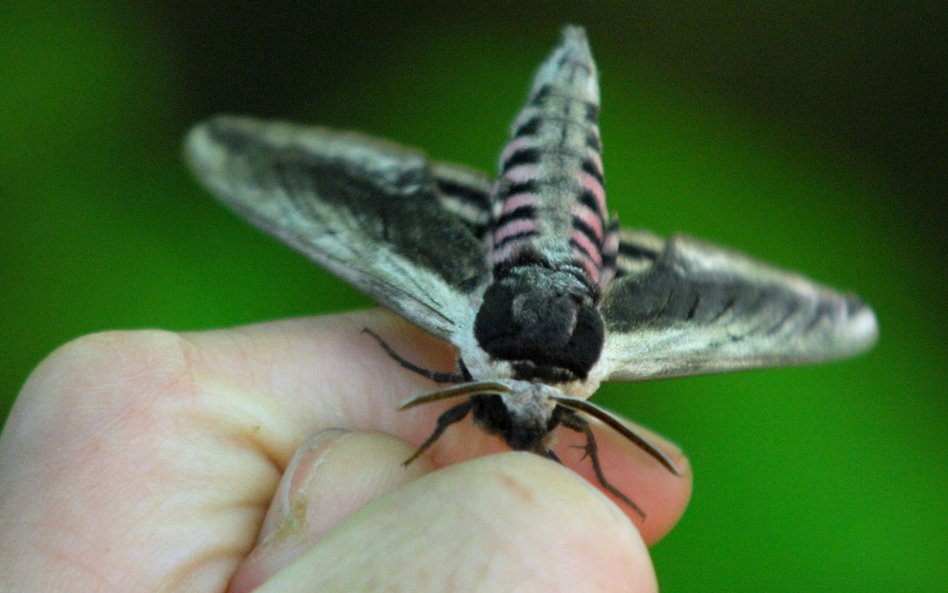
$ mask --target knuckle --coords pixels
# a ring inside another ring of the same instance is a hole
[[[110,419],[144,411],[161,395],[189,391],[192,362],[191,345],[178,333],[156,330],[133,330],[100,332],[80,337],[60,346],[38,365],[22,389],[10,421],[25,420],[34,425],[61,428],[87,422],[108,423]]]

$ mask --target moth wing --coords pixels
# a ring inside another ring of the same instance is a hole
[[[479,171],[460,165],[444,163],[433,163],[432,171],[442,207],[453,215],[481,242],[485,241],[491,222],[491,196],[493,181],[489,176]]]
[[[469,324],[473,300],[491,276],[484,249],[469,228],[447,208],[430,165],[423,153],[362,135],[231,116],[218,116],[194,127],[186,140],[186,152],[191,168],[210,191],[239,214],[429,332],[449,340]],[[461,180],[461,186],[473,183],[473,173]],[[442,178],[455,171],[449,166],[443,166]]]
[[[838,293],[801,276],[773,268],[741,254],[679,234],[666,240],[644,231],[621,230],[617,275],[604,298],[601,309],[607,334],[604,350],[607,378],[621,380],[638,380],[828,360],[853,355],[870,347],[878,337],[877,323],[873,311],[855,296]]]

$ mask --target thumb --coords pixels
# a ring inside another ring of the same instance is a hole
[[[259,593],[269,592],[386,590],[400,592],[509,590],[554,592],[561,591],[657,591],[653,569],[643,540],[626,515],[586,481],[556,463],[528,453],[507,453],[477,458],[429,473],[430,466],[402,468],[400,463],[413,449],[406,443],[381,434],[345,433],[334,436],[321,435],[313,448],[322,453],[301,453],[285,476],[258,545],[236,575],[230,593],[244,592],[257,585]]]
[[[255,590],[261,583],[302,555],[345,519],[372,500],[432,470],[428,458],[420,458],[405,468],[402,463],[414,452],[414,448],[406,442],[386,434],[351,432],[340,429],[328,429],[313,436],[296,451],[285,472],[271,504],[254,548],[240,565],[231,581],[228,593],[242,593]]]

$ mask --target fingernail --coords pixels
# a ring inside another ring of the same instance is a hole
[[[431,462],[419,459],[407,467],[402,464],[413,451],[413,446],[391,435],[379,433],[352,432],[335,429],[320,432],[309,440],[296,452],[278,489],[259,536],[260,545],[265,546],[275,539],[291,537],[311,545],[343,520],[373,499],[432,470]]]
[[[327,429],[312,436],[295,452],[283,476],[258,536],[258,545],[266,542],[275,531],[293,529],[305,522],[305,508],[299,504],[294,505],[294,497],[319,468],[332,451],[335,444],[350,432],[343,429]]]
[[[237,569],[231,584],[231,591],[249,591],[306,552],[326,534],[372,500],[432,470],[430,462],[421,458],[406,468],[401,463],[414,451],[412,446],[396,437],[380,433],[365,433],[334,429],[320,432],[303,444],[294,455],[282,479],[260,531],[256,546]]]

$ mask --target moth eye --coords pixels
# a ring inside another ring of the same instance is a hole
[[[577,319],[574,331],[565,354],[574,370],[583,369],[578,374],[584,377],[598,360],[603,348],[605,337],[604,325],[599,310],[590,305],[582,305],[577,312]]]

